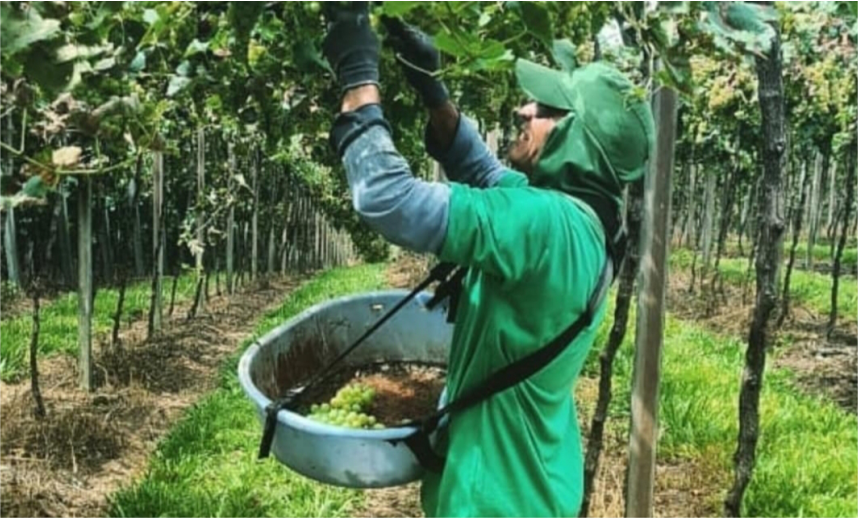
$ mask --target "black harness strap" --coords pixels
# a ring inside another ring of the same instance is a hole
[[[447,319],[448,323],[453,323],[457,312],[459,300],[463,285],[463,281],[469,270],[467,267],[458,267],[452,275],[447,279],[440,283],[433,296],[426,304],[427,309],[432,310],[441,302],[449,296],[450,300],[447,313]],[[441,263],[447,264],[454,268],[456,267],[451,263]]]

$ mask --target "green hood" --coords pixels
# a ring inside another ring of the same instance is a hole
[[[530,180],[531,185],[560,190],[585,200],[600,199],[613,203],[618,211],[622,208],[622,194],[623,186],[642,177],[654,149],[654,121],[649,103],[633,94],[631,81],[617,69],[604,63],[593,63],[580,68],[571,73],[554,70],[525,60],[517,60],[516,70],[520,86],[533,99],[543,104],[570,111],[569,115],[559,121],[547,140]]]

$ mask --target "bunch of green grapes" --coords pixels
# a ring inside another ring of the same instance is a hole
[[[376,393],[374,389],[361,384],[351,384],[340,389],[329,403],[313,404],[310,409],[309,418],[320,422],[349,428],[378,429],[385,428],[382,424],[377,422],[375,417],[366,413],[371,406]]]

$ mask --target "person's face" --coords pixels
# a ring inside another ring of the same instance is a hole
[[[565,112],[535,102],[531,102],[516,110],[516,117],[518,121],[519,131],[518,136],[509,149],[508,156],[510,163],[518,170],[529,175],[534,170],[542,150],[551,132],[559,120],[565,116]]]

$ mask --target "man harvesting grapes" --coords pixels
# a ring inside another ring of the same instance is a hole
[[[392,20],[387,28],[409,81],[429,111],[426,150],[443,165],[451,183],[429,183],[416,178],[391,141],[391,129],[384,117],[379,86],[379,42],[369,23],[368,3],[338,4],[327,12],[330,23],[323,49],[343,91],[342,110],[331,131],[331,141],[344,162],[355,208],[364,220],[391,242],[468,268],[456,314],[447,375],[448,398],[452,401],[481,384],[494,373],[548,344],[584,313],[606,263],[619,258],[623,185],[641,178],[653,147],[654,131],[649,105],[627,94],[632,85],[620,72],[604,64],[591,64],[568,74],[520,59],[516,64],[516,75],[523,92],[533,100],[516,111],[521,126],[507,157],[515,170],[504,167],[481,140],[472,122],[459,114],[444,85],[433,74],[439,67],[439,54],[422,32]],[[428,470],[422,485],[422,504],[427,516],[576,516],[582,497],[583,457],[572,389],[606,311],[603,300],[574,340],[554,360],[511,387],[451,415],[442,470]]]

